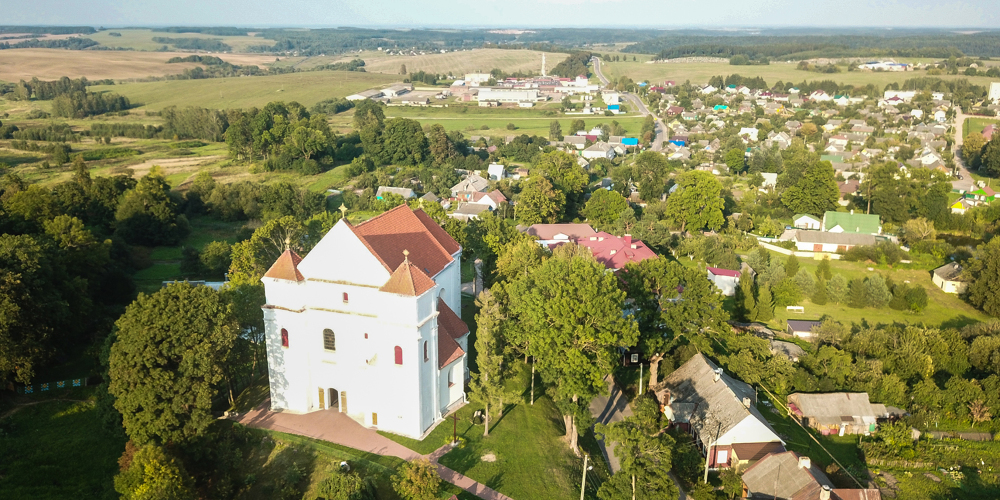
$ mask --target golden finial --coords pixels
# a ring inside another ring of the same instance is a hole
[[[409,253],[408,250],[404,249],[403,251],[404,257],[404,262],[408,263],[408,257]]]

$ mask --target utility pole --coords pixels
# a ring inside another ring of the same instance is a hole
[[[639,395],[642,395],[643,391],[643,365],[640,361],[640,372],[639,391]]]
[[[456,411],[453,416],[453,439],[452,443],[453,445],[457,445],[457,424],[458,418],[457,411]]]
[[[536,358],[532,357],[532,361],[531,384],[531,388],[530,405],[533,406],[534,396],[535,369],[535,359]]]
[[[588,461],[589,455],[585,453],[584,458],[585,456],[583,471],[583,476],[581,484],[580,500],[584,500],[585,487],[586,483],[586,478],[588,467],[587,465]]]

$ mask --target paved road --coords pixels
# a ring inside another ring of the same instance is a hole
[[[303,414],[280,413],[269,411],[270,399],[245,414],[228,417],[246,426],[266,429],[318,439],[374,454],[397,457],[406,460],[421,458],[427,458],[436,466],[442,479],[463,489],[485,500],[513,500],[508,497],[437,462],[449,450],[447,446],[443,447],[428,455],[422,455],[371,430],[364,427],[345,415],[335,410],[326,410]]]
[[[591,403],[589,408],[596,421],[605,425],[623,420],[633,414],[627,399],[614,382],[611,376],[607,376],[605,380],[609,389],[609,395],[596,397]],[[602,439],[599,443],[603,454],[608,463],[612,473],[618,472],[621,468],[618,458],[614,455],[615,443],[605,443]],[[683,500],[687,498],[679,480],[671,471],[670,476],[679,489],[679,500]]]
[[[652,149],[656,151],[661,151],[663,142],[667,141],[666,128],[659,118],[655,114],[651,113],[647,107],[638,96],[622,91],[621,95],[631,104],[632,108],[639,112],[644,117],[653,114],[655,122],[655,129],[656,135],[652,144]],[[600,58],[594,57],[592,60],[595,74],[601,82],[605,86],[609,83],[609,79],[602,73]]]
[[[970,115],[965,115],[960,107],[956,107],[957,110],[954,127],[955,131],[954,150],[955,164],[959,174],[964,178],[962,179],[953,178],[952,184],[954,189],[962,190],[968,192],[973,190],[974,181],[963,161],[960,154],[964,139],[963,127],[966,119]]]

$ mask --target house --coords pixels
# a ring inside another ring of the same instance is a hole
[[[978,202],[987,203],[991,203],[995,200],[997,193],[988,186],[983,186],[979,188],[966,194],[966,197],[971,197],[974,201]]]
[[[390,86],[382,90],[382,94],[386,97],[391,98],[400,96],[409,92],[413,90],[413,85],[406,83],[398,83]]]
[[[791,237],[787,239],[796,243],[796,248],[801,251],[826,252],[844,252],[855,246],[862,245],[874,245],[877,240],[873,235],[865,234],[799,230],[785,232]],[[781,239],[786,239],[784,234]]]
[[[821,229],[822,222],[820,219],[808,214],[798,214],[793,217],[793,226],[800,229],[817,230]]]
[[[882,229],[878,215],[857,213],[852,210],[849,212],[844,212],[826,211],[823,217],[823,231],[835,233],[850,233],[876,235],[881,234]]]
[[[537,238],[539,244],[548,246],[554,243],[565,243],[592,236],[598,233],[588,224],[535,224],[529,227],[519,227],[520,231],[530,236]]]
[[[952,213],[960,214],[964,214],[968,209],[975,205],[968,200],[963,198],[957,201],[949,207]]]
[[[487,193],[478,192],[464,193],[459,199],[469,203],[476,204],[486,205],[490,211],[498,208],[500,204],[508,202],[508,199],[498,190],[494,190]]]
[[[429,192],[419,198],[419,199],[424,202],[434,203],[438,203],[442,200],[432,192]]]
[[[1000,103],[1000,82],[992,82],[989,87],[988,100],[994,103]]]
[[[850,179],[843,182],[838,182],[838,186],[840,195],[840,199],[838,203],[843,206],[847,206],[849,203],[851,198],[857,193],[860,188],[860,181],[856,179]]]
[[[376,199],[382,200],[385,194],[389,193],[396,194],[403,197],[405,201],[415,197],[416,196],[413,190],[409,188],[392,187],[380,186],[376,193]]]
[[[822,322],[813,320],[787,320],[786,332],[794,337],[809,338],[813,335],[812,329],[821,326]]]
[[[805,355],[804,349],[796,344],[789,342],[771,339],[769,340],[770,352],[774,355],[783,357],[794,363],[798,362],[799,358]]]
[[[768,455],[751,466],[742,474],[743,488],[742,498],[752,499],[809,500],[881,500],[880,489],[846,489],[836,488],[820,467],[812,463],[810,458],[793,451]]]
[[[575,147],[576,149],[581,150],[585,148],[587,139],[585,136],[579,135],[574,135],[572,136],[565,136],[563,140],[564,144]]]
[[[685,112],[685,108],[680,106],[669,106],[666,110],[666,114],[672,116],[681,114]]]
[[[615,157],[615,151],[613,147],[606,143],[596,143],[582,151],[581,155],[587,159],[595,159],[600,158],[611,159]]]
[[[633,240],[631,235],[626,234],[622,237],[615,236],[605,232],[598,232],[592,235],[574,239],[575,243],[590,249],[596,260],[612,271],[617,271],[623,268],[629,262],[640,262],[644,260],[657,257],[656,253],[640,240]]]
[[[488,205],[479,203],[463,202],[459,202],[458,207],[447,216],[461,221],[467,222],[478,218],[480,214],[491,209]]]
[[[489,180],[501,180],[506,177],[505,165],[495,163],[491,163],[488,167],[487,172],[488,172]]]
[[[944,265],[933,270],[932,280],[934,284],[946,293],[959,294],[964,293],[968,284],[966,280],[961,276],[962,268],[958,263],[953,262]]]
[[[467,192],[485,192],[490,182],[476,174],[471,174],[451,188],[453,196],[457,197],[460,193]]]
[[[703,454],[708,458],[707,467],[714,469],[730,467],[760,459],[769,454],[784,451],[784,443],[757,408],[755,390],[749,385],[730,376],[701,353],[697,354],[665,378],[656,391],[656,395],[670,424],[692,433]]]
[[[707,267],[707,272],[708,278],[715,286],[721,290],[723,295],[728,296],[733,296],[738,288],[741,272],[713,267]]]
[[[878,419],[887,417],[886,406],[870,403],[868,394],[839,392],[818,394],[795,393],[788,396],[787,401],[790,412],[795,415],[806,425],[825,435],[838,434],[842,436],[846,434],[862,434],[867,435],[876,430]]]
[[[765,190],[776,187],[778,173],[767,173],[765,172],[761,174],[764,179],[760,189]]]
[[[739,132],[738,135],[746,140],[753,142],[757,142],[758,138],[759,129],[751,127],[742,127]]]
[[[466,85],[477,86],[487,83],[491,78],[492,80],[492,75],[488,73],[469,73],[471,74],[466,74],[464,80]]]
[[[342,218],[303,259],[287,248],[262,277],[266,302],[262,305],[268,367],[271,411],[306,413],[329,409],[343,413],[362,425],[418,439],[439,423],[447,412],[464,403],[469,328],[454,311],[461,311],[460,266],[462,247],[425,213],[402,205],[357,225]]]

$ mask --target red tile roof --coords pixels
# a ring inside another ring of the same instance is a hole
[[[471,331],[463,320],[453,311],[448,307],[444,300],[439,298],[438,305],[439,314],[437,319],[438,323],[438,347],[439,369],[443,368],[461,357],[465,352],[458,343],[457,340]]]
[[[380,289],[383,292],[393,293],[410,296],[419,296],[435,287],[435,282],[422,271],[418,268],[414,267],[408,259],[404,258],[404,260]]]
[[[461,249],[460,245],[442,228],[421,210],[414,211],[404,204],[351,228],[354,232],[383,264],[387,270],[396,270],[404,259],[403,251],[408,250],[411,264],[421,270],[428,276],[434,276],[453,260],[452,254]]]
[[[591,250],[596,260],[612,270],[617,270],[623,268],[627,262],[639,262],[650,258],[654,258],[658,256],[642,242],[638,240],[632,240],[630,236],[621,238],[602,231],[588,237],[576,239],[576,243]]]
[[[294,252],[287,248],[279,257],[264,275],[264,277],[292,281],[301,281],[305,279],[296,267],[303,260]]]
[[[714,275],[719,276],[740,277],[741,273],[737,271],[719,268],[711,267],[707,267],[707,270]]]

